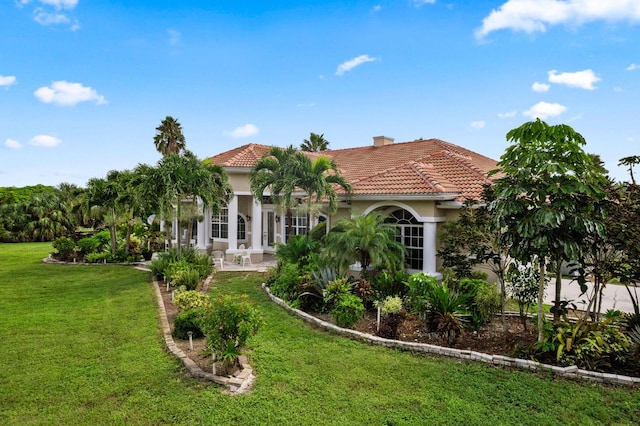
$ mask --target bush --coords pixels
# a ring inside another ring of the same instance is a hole
[[[327,225],[326,221],[324,221],[319,223],[311,229],[309,233],[309,237],[314,241],[318,241],[319,243],[323,239],[327,232]]]
[[[173,302],[176,307],[180,312],[187,311],[198,308],[206,308],[209,304],[209,296],[205,294],[198,291],[192,290],[188,290],[184,291],[180,291],[175,293]]]
[[[345,328],[351,328],[357,321],[361,319],[364,311],[364,306],[360,298],[352,294],[348,294],[339,300],[331,312],[337,326]]]
[[[253,305],[246,295],[239,296],[226,295],[215,298],[211,301],[211,305],[203,310],[200,323],[207,340],[207,344],[218,360],[222,360],[227,365],[234,363],[248,339],[257,333],[263,322],[262,315]]]
[[[493,317],[500,309],[501,302],[499,294],[495,285],[486,282],[477,289],[474,299],[474,304],[477,311],[482,319],[483,322],[490,322]]]
[[[102,252],[98,253],[90,253],[86,255],[86,258],[87,262],[92,263],[102,263],[106,260],[108,261],[110,257],[110,253],[106,252]]]
[[[276,296],[288,301],[293,301],[298,297],[297,290],[296,290],[301,281],[298,265],[294,263],[290,263],[282,266],[278,275],[273,280],[270,286],[271,292]]]
[[[190,265],[187,265],[173,271],[171,278],[171,284],[175,287],[180,287],[184,286],[188,290],[195,290],[199,284],[201,280],[201,278],[198,270],[194,268]]]
[[[435,277],[421,273],[417,273],[410,275],[406,282],[406,286],[408,287],[408,309],[415,313],[421,313],[425,312],[428,306],[426,302],[426,295],[432,288],[438,285],[437,279]]]
[[[398,339],[398,334],[397,330],[401,322],[404,318],[404,313],[402,310],[402,299],[397,296],[389,296],[377,304],[380,308],[382,319],[378,333],[379,336],[392,339]]]
[[[202,315],[202,309],[190,309],[177,315],[174,322],[174,328],[172,335],[177,338],[185,340],[188,339],[188,332],[191,331],[193,332],[192,338],[196,338],[204,336],[200,326],[200,318]]]
[[[376,300],[382,300],[389,296],[398,296],[402,297],[407,293],[408,289],[406,283],[409,277],[408,273],[404,271],[399,271],[395,273],[391,273],[386,271],[383,271],[376,275],[371,281]]]
[[[70,261],[74,259],[76,255],[76,245],[74,241],[70,238],[66,237],[58,237],[53,243],[54,252],[53,253],[55,258],[64,261]]]
[[[345,297],[351,294],[351,284],[349,283],[347,278],[340,278],[329,282],[329,283],[325,290],[323,295],[325,306],[328,310],[332,309]]]
[[[98,238],[93,237],[88,237],[78,240],[77,244],[80,254],[84,256],[101,251],[100,249],[101,244]]]

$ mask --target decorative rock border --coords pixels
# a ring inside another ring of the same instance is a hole
[[[189,374],[193,377],[208,380],[226,386],[231,394],[238,394],[246,392],[255,378],[252,367],[248,363],[247,357],[243,355],[239,356],[239,361],[241,368],[233,377],[219,376],[205,372],[176,345],[171,334],[171,330],[167,316],[163,298],[158,282],[153,279],[153,284],[156,292],[159,308],[161,324],[166,345],[169,351],[175,356],[181,359]],[[207,286],[212,277],[208,277],[204,284]]]
[[[590,371],[580,369],[576,366],[561,367],[528,360],[497,355],[491,355],[469,350],[463,350],[422,343],[408,342],[383,338],[354,330],[341,328],[333,324],[315,317],[303,311],[293,308],[281,299],[273,295],[264,282],[262,286],[272,301],[298,316],[305,321],[344,336],[376,345],[410,351],[427,353],[465,360],[477,361],[495,365],[513,368],[535,370],[547,370],[560,377],[579,379],[601,383],[640,387],[640,378],[628,376]]]

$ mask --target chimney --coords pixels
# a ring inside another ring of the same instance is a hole
[[[390,145],[394,143],[394,138],[392,138],[384,136],[376,136],[374,137],[373,138],[374,146],[377,147],[385,146],[386,145]]]

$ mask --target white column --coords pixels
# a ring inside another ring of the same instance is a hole
[[[237,229],[238,223],[237,219],[238,213],[238,198],[234,195],[230,201],[228,207],[228,240],[229,250],[237,250]]]
[[[262,249],[262,206],[261,202],[254,197],[252,204],[252,210],[251,217],[252,215],[251,225],[252,233],[251,244],[254,250]]]
[[[437,236],[437,223],[431,222],[422,223],[424,227],[423,246],[423,272],[426,274],[438,277],[441,275],[436,272],[436,258]]]

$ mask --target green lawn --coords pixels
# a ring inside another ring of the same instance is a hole
[[[65,266],[41,264],[51,247],[46,244],[0,244],[0,425],[50,424],[119,424],[304,425],[411,425],[434,424],[498,425],[529,424],[638,424],[640,420],[640,391],[564,381],[541,375],[409,354],[347,340],[311,328],[270,302],[259,287],[260,275],[228,272],[217,276],[214,291],[246,293],[259,302],[267,324],[251,342],[250,360],[257,374],[254,391],[250,395],[228,396],[218,387],[186,378],[179,362],[165,352],[160,334],[155,301],[148,274],[131,268],[115,266]]]

